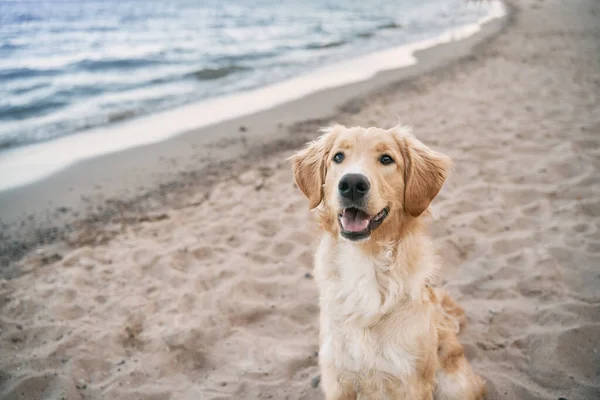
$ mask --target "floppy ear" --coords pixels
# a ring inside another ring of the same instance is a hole
[[[326,130],[327,133],[323,135],[311,142],[303,149],[299,151],[289,159],[293,170],[295,183],[309,200],[309,208],[312,209],[318,206],[321,202],[323,195],[323,185],[325,180],[326,172],[325,162],[331,149],[333,143],[331,130]]]
[[[427,209],[431,202],[439,192],[446,178],[452,163],[449,157],[445,155],[432,150],[413,137],[409,136],[404,138],[405,148],[405,182],[404,207],[407,212],[414,217],[418,217]]]

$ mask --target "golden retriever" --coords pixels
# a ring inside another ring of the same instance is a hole
[[[426,235],[423,218],[428,214],[429,205],[444,183],[452,161],[446,156],[431,150],[411,135],[408,129],[400,126],[388,129],[335,126],[323,130],[324,134],[290,158],[296,184],[308,199],[311,210],[316,207],[323,233],[315,258],[315,278],[320,291],[320,351],[321,383],[327,400],[356,399],[455,399],[466,400],[483,398],[485,390],[484,382],[472,369],[456,336],[465,319],[462,308],[440,289],[433,286],[439,263],[430,240]]]

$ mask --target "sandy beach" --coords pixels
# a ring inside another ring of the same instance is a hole
[[[432,205],[431,233],[444,261],[444,285],[465,308],[469,323],[460,339],[475,370],[487,380],[490,399],[553,399],[586,400],[600,398],[600,68],[600,3],[593,0],[512,0],[507,18],[486,25],[480,35],[419,53],[417,66],[381,73],[370,81],[319,92],[273,109],[190,132],[167,141],[85,161],[35,184],[0,193],[0,399],[323,399],[318,383],[318,295],[312,276],[312,253],[319,234],[305,199],[294,185],[286,158],[328,123],[390,127],[402,119],[424,143],[451,156],[456,170]]]

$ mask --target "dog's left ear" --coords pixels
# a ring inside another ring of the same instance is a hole
[[[403,149],[403,155],[405,159],[405,182],[404,205],[405,211],[413,217],[418,217],[428,208],[432,200],[436,197],[445,181],[452,164],[451,159],[444,154],[433,151],[411,135],[407,135],[402,138],[404,144]]]
[[[309,143],[306,147],[295,154],[289,159],[293,170],[295,183],[309,200],[309,208],[314,209],[320,204],[323,196],[323,186],[326,174],[326,160],[333,144],[333,129],[331,129],[315,140]]]

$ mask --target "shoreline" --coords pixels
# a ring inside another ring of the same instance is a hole
[[[50,176],[78,162],[138,147],[162,142],[171,138],[225,121],[250,115],[276,107],[324,90],[367,81],[382,72],[403,68],[417,64],[415,53],[422,50],[464,39],[477,33],[486,22],[504,17],[506,10],[501,0],[494,0],[479,10],[486,13],[475,22],[452,28],[435,36],[372,52],[364,55],[327,65],[287,79],[250,90],[206,99],[148,115],[83,131],[51,140],[7,149],[0,152],[0,170],[10,170],[12,174],[0,175],[0,192],[34,183]]]
[[[392,84],[408,81],[422,75],[447,67],[472,54],[476,46],[492,38],[504,29],[511,17],[511,7],[503,3],[504,16],[483,23],[479,31],[463,39],[414,51],[415,63],[404,67],[383,71],[366,80],[317,91],[271,108],[191,130],[160,141],[78,161],[51,175],[26,185],[0,191],[0,223],[3,232],[0,236],[0,265],[7,266],[33,248],[65,239],[74,230],[104,223],[119,215],[143,213],[172,202],[182,191],[195,193],[216,182],[224,176],[231,176],[273,153],[298,147],[315,136],[317,128],[361,108],[368,97]]]

